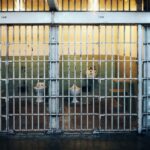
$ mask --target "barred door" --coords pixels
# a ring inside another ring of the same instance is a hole
[[[61,130],[67,132],[102,132],[125,131],[132,131],[137,130],[137,113],[138,93],[137,84],[138,78],[137,69],[138,65],[137,46],[137,40],[138,38],[136,25],[93,25],[89,26],[73,25],[67,25],[52,27],[39,25],[15,26],[0,26],[0,113],[0,131],[38,131]]]

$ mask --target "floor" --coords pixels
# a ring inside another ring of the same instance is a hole
[[[16,137],[11,138],[5,137],[0,137],[0,150],[72,150],[121,150],[148,150],[150,146],[150,136],[143,135],[141,136],[137,135],[131,136],[130,135],[126,136],[122,134],[118,136],[112,136],[111,134],[104,137],[93,137],[95,138],[87,137],[83,137],[79,138],[75,137],[72,138],[68,137],[63,138],[61,137],[41,137],[43,138],[35,137],[27,137],[29,138],[21,137],[22,138]]]

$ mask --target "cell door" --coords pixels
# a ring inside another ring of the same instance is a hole
[[[97,133],[95,132],[132,131],[137,130],[137,110],[138,98],[137,96],[138,92],[137,84],[138,76],[137,71],[138,73],[137,38],[138,40],[137,31],[137,25],[100,25],[98,26],[61,26],[59,29],[59,63],[60,67],[59,76],[59,82],[60,98],[59,102],[60,106],[60,129],[67,131],[87,131]]]
[[[137,118],[138,90],[137,86],[138,80],[138,67],[137,40],[138,38],[136,25],[91,25],[87,26],[79,25],[66,25],[54,27],[33,25],[32,26],[0,26],[0,57],[1,61],[0,66],[0,91],[1,96],[0,107],[0,131],[39,131],[60,130],[66,132],[83,132],[87,133],[125,131],[133,131],[137,130]]]

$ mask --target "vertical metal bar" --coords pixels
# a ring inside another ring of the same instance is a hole
[[[82,73],[83,66],[82,62],[83,64],[82,60],[83,56],[82,51],[82,26],[80,26],[80,77],[81,83],[80,81],[80,86],[82,89],[83,84],[82,86],[83,82],[83,80]],[[83,124],[83,117],[82,112],[83,114],[83,107],[82,109],[83,105],[83,94],[81,89],[81,94],[80,107],[80,116],[81,114],[80,119],[80,129],[82,132]],[[81,2],[80,0],[80,4],[81,6]]]
[[[24,7],[26,8],[24,8],[26,12],[27,10],[27,0],[24,1]]]
[[[124,55],[123,53],[124,57],[123,60],[124,68],[123,66],[124,70],[123,77],[124,78],[123,85],[124,92],[123,96],[124,94],[123,101],[123,116],[124,114],[123,119],[123,128],[125,131],[126,123],[126,111],[125,113],[126,109],[125,111],[126,102],[126,98],[125,97],[127,93],[126,88],[126,79],[125,81],[126,77],[126,27],[124,24],[124,42],[123,40],[124,44],[124,53],[123,51]]]
[[[31,123],[32,121],[31,127],[32,131],[34,128],[34,113],[33,115],[34,111],[34,100],[36,100],[32,97],[34,96],[33,91],[33,86],[34,88],[33,81],[34,74],[33,59],[33,54],[34,56],[33,51],[33,40],[34,42],[33,35],[33,26],[30,26],[30,30],[31,34],[30,32],[31,38],[31,44],[30,42],[31,50],[31,89],[32,87],[31,92],[31,110],[32,116],[31,114],[32,118],[32,119]]]
[[[75,25],[73,29],[75,30],[73,30],[74,38],[74,62],[73,60],[74,68],[74,80],[75,86],[77,84],[76,81],[76,68],[77,70],[76,66],[77,68],[76,63],[76,27]],[[74,129],[76,129],[76,103],[74,103]],[[76,99],[76,94],[75,97]]]
[[[42,29],[43,35],[43,45],[44,43],[43,50],[44,59],[43,64],[43,69],[44,79],[46,78],[46,60],[45,56],[46,52],[46,48],[45,44],[46,46],[45,40],[46,42],[46,36],[45,38],[46,34],[45,36],[46,30],[44,25],[43,27],[43,31]],[[44,89],[44,107],[43,105],[44,113],[44,131],[46,128],[46,97],[45,99],[46,93]],[[46,85],[47,80],[44,80],[44,86],[45,85]]]
[[[94,114],[95,110],[95,105],[94,98],[95,94],[94,96],[95,91],[95,87],[94,82],[95,79],[93,78],[95,78],[94,73],[95,69],[94,71],[95,67],[94,64],[95,66],[94,62],[95,63],[94,59],[95,61],[94,54],[94,34],[95,36],[94,31],[94,26],[92,26],[92,69],[93,73],[92,82],[92,97],[93,109],[93,113],[92,117],[93,121],[92,126],[94,130],[95,124],[95,112]]]
[[[40,71],[40,57],[39,59],[40,54],[39,43],[40,38],[39,40],[39,25],[35,27],[38,29],[36,30],[37,38],[37,44],[36,42],[37,50],[37,75],[38,81],[39,83],[39,79],[40,75],[39,77]],[[40,117],[39,113],[40,105],[38,104],[40,104],[38,101],[37,106],[37,128],[40,129]]]
[[[8,12],[8,0],[6,0],[6,4],[7,10]]]
[[[74,11],[76,11],[76,0],[74,0]]]
[[[62,35],[61,39],[62,45],[62,49],[61,47],[62,51],[62,67],[61,65],[62,69],[62,107],[61,105],[62,109],[62,129],[64,129],[64,118],[65,120],[64,115],[64,70],[65,72],[64,68],[65,70],[64,66],[64,62],[65,64],[64,59],[64,26],[62,26],[61,31],[62,33],[61,37]]]
[[[31,11],[35,10],[33,8],[34,4],[33,6],[33,0],[31,0]]]
[[[111,62],[111,69],[112,67],[111,74],[111,79],[112,77],[111,84],[111,89],[113,89],[114,84],[113,86],[114,81],[113,83],[113,78],[114,74],[113,76],[114,72],[114,26],[111,26],[111,55],[112,53]],[[113,119],[114,121],[113,112],[113,100],[114,102],[113,97],[113,91],[111,91],[111,130],[113,130]]]
[[[58,113],[59,113],[59,82],[58,77],[59,79],[59,60],[58,43],[58,26],[51,26],[50,29],[50,53],[49,58],[50,62],[49,66],[50,64],[49,77],[50,75],[49,92],[49,97],[50,95],[49,102],[49,112],[51,113],[50,118],[50,129],[58,129],[59,127]]]
[[[5,42],[6,46],[6,52],[5,65],[6,71],[5,69],[6,75],[5,79],[6,77],[6,90],[5,88],[6,92],[6,100],[5,98],[6,106],[6,131],[10,130],[9,129],[9,93],[8,89],[9,85],[7,84],[9,84],[8,75],[9,59],[9,32],[8,34],[9,30],[8,32],[8,26],[5,26],[6,40],[6,44]]]
[[[89,3],[88,5],[88,0],[86,0],[86,11],[90,10],[88,9]]]
[[[80,0],[80,11],[82,11],[83,1],[84,0]]]
[[[107,130],[107,118],[108,120],[107,111],[107,104],[108,106],[107,99],[107,65],[108,61],[107,52],[106,46],[107,42],[106,38],[107,40],[107,32],[108,34],[107,30],[107,26],[105,26],[105,130]]]
[[[129,119],[129,129],[131,132],[132,125],[132,121],[131,123],[132,119],[132,113],[131,115],[132,111],[132,97],[131,99],[132,93],[132,80],[131,79],[133,78],[132,75],[132,26],[130,25],[130,84],[129,82],[130,86],[129,89],[130,87],[130,99],[129,106],[130,104],[129,109],[129,116],[130,114]]]
[[[129,11],[131,11],[131,2],[130,1],[132,0],[129,0]]]
[[[43,11],[46,11],[46,0],[44,0],[44,7]]]
[[[64,0],[62,0],[62,11],[64,11]]]
[[[1,82],[2,80],[1,79],[2,77],[1,72],[2,74],[1,69],[1,64],[2,58],[1,57],[2,53],[1,55],[2,51],[2,26],[0,26],[0,127],[0,131],[2,131],[2,87],[1,86],[2,86]]]
[[[118,25],[118,57],[117,70],[118,68],[117,73],[117,79],[118,77],[117,86],[117,127],[118,131],[120,127],[119,124],[119,109],[120,111],[119,107],[120,103],[119,105],[120,98],[119,100],[119,87],[120,89],[119,85],[120,86],[119,82],[120,74],[120,64],[119,66],[120,62],[120,49],[119,51],[120,45],[120,30],[119,32],[120,29]]]
[[[15,97],[14,99],[15,95],[15,79],[14,81],[15,75],[15,55],[14,57],[15,53],[15,43],[14,45],[15,39],[15,30],[14,32],[15,28],[13,25],[13,34],[12,32],[13,36],[12,34],[13,38],[13,42],[12,40],[13,44],[13,128],[15,131],[15,117],[16,119],[15,114]]]
[[[86,103],[87,109],[86,107],[87,111],[87,121],[86,119],[87,126],[87,130],[89,125],[88,126],[88,121],[89,115],[88,117],[89,111],[89,106],[88,99],[89,101],[88,97],[89,89],[88,91],[89,84],[88,79],[88,75],[87,73],[86,82],[87,87],[86,90]],[[89,31],[88,30],[88,26],[86,26],[86,69],[88,69],[88,37]]]
[[[101,26],[98,26],[98,56],[99,70],[98,69],[99,75],[98,79],[99,87],[98,85],[99,90],[98,88],[99,92],[99,95],[98,93],[99,97],[99,130],[101,130],[101,43],[100,45],[101,41],[101,37],[100,39],[101,33]]]
[[[37,3],[37,8],[38,12],[40,9],[40,3],[39,5],[40,1],[41,0],[38,0]]]
[[[117,0],[117,12],[119,9],[119,0]]]
[[[71,34],[70,30],[70,26],[68,26],[68,40],[69,38],[68,43],[68,76],[69,82],[68,80],[68,85],[69,89],[71,85],[70,82],[70,68],[71,70],[70,65],[70,34]],[[71,122],[70,115],[70,92],[68,89],[68,129],[70,129],[70,124],[71,126],[70,120]]]
[[[148,62],[149,58],[148,55],[149,57],[148,48],[148,27],[145,27],[145,31],[144,42],[146,44],[145,48],[145,52],[144,59],[145,59],[144,66],[144,79],[145,77],[144,84],[144,88],[145,102],[145,107],[144,105],[145,113],[144,111],[145,115],[144,122],[146,130],[147,132],[148,130],[148,111],[149,113],[148,106],[148,99],[149,95],[148,97],[149,89],[149,85],[148,81],[149,83],[148,76]]]
[[[0,2],[0,11],[2,11],[2,0]]]
[[[21,130],[21,121],[22,117],[21,119],[22,105],[21,107],[22,100],[21,95],[22,97],[21,92],[21,73],[22,75],[21,68],[21,50],[20,46],[21,40],[21,29],[20,31],[21,27],[19,26],[18,25],[19,31],[19,36],[18,34],[19,38],[19,42],[18,40],[19,47],[18,45],[19,57],[19,80],[18,78],[19,82],[19,88],[18,86],[19,90],[19,130]]]
[[[142,25],[138,25],[138,133],[140,134],[142,131],[142,41],[143,43],[142,38],[143,38],[142,33],[143,32],[142,29]]]
[[[28,111],[28,102],[27,99],[28,101],[27,97],[28,93],[27,89],[28,91],[27,86],[27,79],[28,75],[27,77],[28,70],[27,59],[27,28],[28,27],[24,26],[24,30],[25,36],[24,34],[25,38],[25,50],[24,48],[25,54],[25,65],[24,63],[25,67],[25,72],[24,70],[25,74],[25,130],[27,131],[28,126],[27,128],[28,121],[27,116],[28,116],[27,112],[28,114],[27,109]]]

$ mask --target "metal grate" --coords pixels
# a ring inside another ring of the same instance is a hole
[[[143,88],[144,86],[143,91],[143,129],[149,130],[150,126],[150,101],[149,97],[150,93],[150,72],[149,72],[150,55],[149,51],[150,47],[150,27],[148,26],[147,26],[143,29],[145,29],[145,33],[143,47],[144,47],[143,56],[143,61],[142,59],[143,63]]]
[[[111,131],[119,131],[136,130],[137,128],[137,65],[137,26],[60,26],[60,45],[59,49],[60,65],[60,105],[61,109],[60,114],[60,127],[64,130],[69,131],[76,130],[81,131],[88,130]]]
[[[138,0],[138,4],[139,3],[137,6],[137,0],[62,0],[58,0],[59,8],[60,11],[139,11],[143,10],[143,4],[144,6],[144,10],[147,11],[148,11],[148,1],[146,1]],[[49,7],[47,1],[48,0],[1,0],[0,3],[0,11],[49,11]]]
[[[137,64],[138,60],[137,53],[137,25],[122,25],[74,26],[50,26],[37,26],[0,26],[0,95],[0,131],[42,131],[56,128],[67,132],[72,131],[86,132],[91,131],[107,132],[114,131],[132,131],[137,130],[137,106],[138,100],[137,93]],[[40,89],[44,90],[41,93]]]
[[[0,26],[1,31],[0,33],[1,41],[1,45],[0,49],[1,55],[1,60],[0,67],[1,65],[0,74],[1,78],[0,79],[1,96],[0,105],[0,112],[1,116],[0,129],[2,131],[13,130],[17,130],[21,131],[26,130],[44,130],[49,128],[48,115],[49,115],[47,107],[48,92],[46,90],[48,86],[49,78],[48,72],[49,68],[48,61],[49,63],[49,35],[45,33],[49,32],[49,26]],[[43,94],[43,102],[41,103],[36,102],[37,100],[37,96],[35,88],[38,82],[42,82],[46,87]]]

